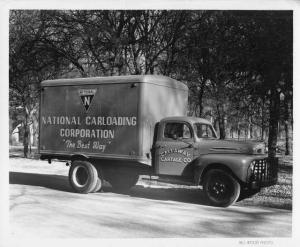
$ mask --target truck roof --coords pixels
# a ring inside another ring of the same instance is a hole
[[[118,76],[100,77],[80,78],[66,79],[46,80],[40,83],[42,87],[63,86],[89,85],[96,84],[108,84],[115,83],[113,84],[128,83],[148,83],[155,84],[161,86],[169,87],[187,91],[188,87],[184,83],[165,76],[153,75],[130,75],[126,76]]]
[[[167,117],[162,119],[161,121],[168,121],[172,120],[179,121],[183,121],[188,122],[192,124],[197,122],[199,123],[210,124],[211,126],[211,122],[209,120],[202,118],[193,117],[183,116],[175,116],[173,117]]]

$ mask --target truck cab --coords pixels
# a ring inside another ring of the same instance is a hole
[[[195,185],[202,185],[206,196],[210,204],[217,206],[228,206],[238,200],[256,193],[263,187],[275,184],[277,180],[277,159],[269,159],[265,153],[264,143],[255,142],[249,142],[226,140],[219,140],[213,127],[209,121],[205,119],[192,117],[169,117],[161,120],[158,126],[157,133],[157,137],[153,145],[154,170],[156,175],[169,178],[177,178],[188,181]]]
[[[200,118],[182,117],[169,117],[161,120],[159,125],[157,139],[154,145],[155,155],[154,153],[155,165],[155,174],[165,175],[188,176],[187,168],[195,158],[199,157],[199,153],[196,147],[201,142],[217,138],[216,132],[209,121]]]

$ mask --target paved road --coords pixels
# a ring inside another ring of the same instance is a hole
[[[292,215],[291,211],[268,208],[247,207],[236,205],[225,209],[206,206],[201,191],[195,188],[189,189],[177,186],[148,184],[141,181],[127,194],[116,194],[107,185],[104,192],[84,195],[73,193],[68,183],[67,175],[68,169],[61,163],[54,163],[50,165],[45,162],[15,158],[10,160],[10,217],[11,229],[13,237],[24,237],[91,238],[126,238],[155,237],[159,238],[174,237],[210,238],[221,237],[290,237],[292,229]]]

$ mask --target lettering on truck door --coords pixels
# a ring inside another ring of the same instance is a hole
[[[155,144],[156,173],[159,174],[172,175],[176,175],[180,176],[184,173],[184,169],[192,162],[193,158],[193,133],[191,128],[188,123],[180,122],[167,122],[162,125],[163,131],[159,134],[161,134],[159,141]]]

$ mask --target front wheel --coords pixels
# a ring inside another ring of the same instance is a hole
[[[240,193],[240,185],[238,181],[230,174],[220,169],[213,169],[208,171],[204,178],[203,187],[204,193],[206,198],[210,204],[210,205],[220,207],[227,207],[235,203],[239,197]]]

